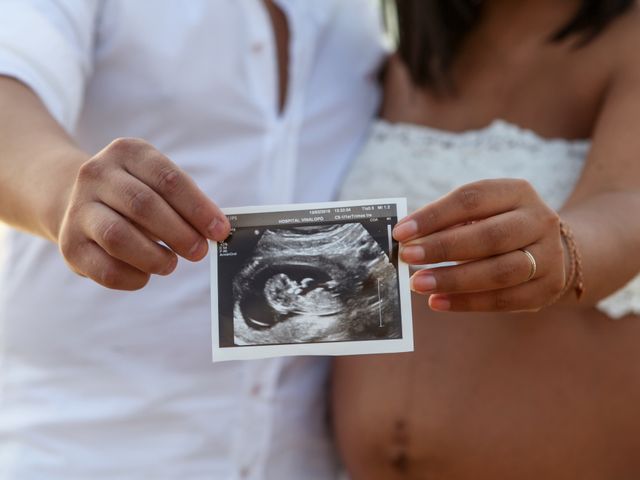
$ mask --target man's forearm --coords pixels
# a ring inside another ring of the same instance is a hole
[[[53,119],[37,96],[25,85],[14,79],[0,76],[0,220],[18,228],[54,241],[58,239],[58,229],[66,207],[66,201],[78,169],[90,156],[82,152],[59,124]]]
[[[117,139],[92,156],[82,152],[51,116],[31,90],[14,80],[0,77],[0,220],[56,242],[67,264],[76,272],[110,288],[129,290],[143,288],[152,274],[168,275],[176,268],[178,256],[197,262],[206,256],[208,249],[207,239],[222,241],[229,233],[230,225],[225,215],[182,169],[163,154],[142,139],[125,138]]]

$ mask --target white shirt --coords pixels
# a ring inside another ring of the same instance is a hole
[[[12,230],[7,237],[7,260],[0,273],[0,478],[25,480],[174,479],[334,479],[335,457],[327,429],[325,399],[326,361],[306,358],[211,364],[208,262],[182,262],[173,276],[153,279],[144,290],[132,293],[109,291],[70,272],[52,243]],[[291,30],[289,95],[285,112],[278,114],[277,71],[270,20],[261,0],[0,0],[0,73],[16,77],[32,87],[51,112],[88,152],[96,152],[119,135],[141,137],[153,144],[194,177],[202,189],[221,206],[324,200],[332,198],[338,183],[365,134],[380,98],[374,75],[384,52],[375,0],[280,0]]]

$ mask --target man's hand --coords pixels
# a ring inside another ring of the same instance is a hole
[[[176,268],[178,255],[192,261],[202,260],[208,250],[207,239],[222,241],[228,235],[230,227],[227,219],[221,211],[180,168],[146,142],[136,139],[117,139],[81,166],[78,172],[58,234],[59,247],[67,263],[76,273],[90,278],[105,287],[124,290],[135,290],[144,287],[152,274],[167,275]]]

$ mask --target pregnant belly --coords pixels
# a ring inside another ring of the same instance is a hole
[[[636,412],[640,401],[640,319],[631,317],[613,322],[594,310],[581,312],[554,310],[544,313],[511,316],[439,314],[426,314],[423,299],[414,305],[414,312],[423,312],[420,318],[415,318],[415,353],[407,354],[340,358],[335,362],[333,384],[334,423],[339,447],[353,480],[400,479],[477,480],[490,479],[545,480],[640,478],[640,415]]]

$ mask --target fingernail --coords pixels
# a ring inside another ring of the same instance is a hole
[[[451,306],[451,302],[447,298],[438,296],[431,296],[429,300],[429,305],[432,310],[441,311],[448,311]]]
[[[175,269],[177,265],[177,257],[174,257],[165,269],[161,272],[160,271],[160,275],[168,275],[172,273]]]
[[[436,280],[433,274],[417,274],[412,279],[411,286],[414,291],[423,293],[432,291],[436,289]]]
[[[192,247],[189,252],[189,256],[195,256],[203,247],[204,241],[202,240],[198,240]]]
[[[414,235],[418,232],[418,226],[416,220],[407,220],[396,225],[393,231],[394,238],[399,241],[406,239]]]
[[[211,239],[219,241],[224,240],[227,234],[226,219],[225,221],[215,218],[214,219],[209,226],[207,230],[208,234]]]
[[[416,262],[422,260],[424,257],[424,249],[419,246],[409,246],[402,248],[400,254],[402,259],[407,262]]]

